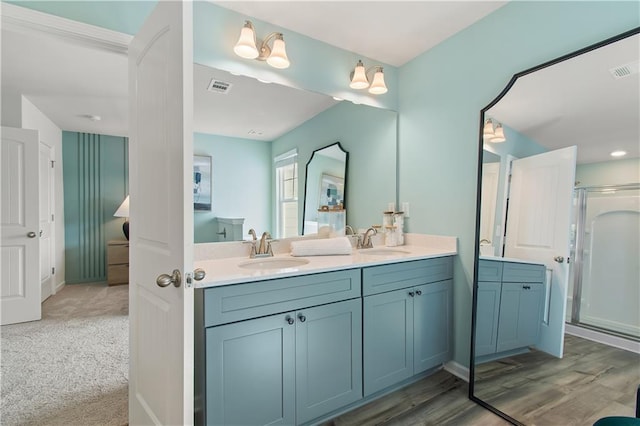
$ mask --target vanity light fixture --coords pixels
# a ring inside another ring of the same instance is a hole
[[[353,89],[363,89],[368,88],[369,93],[378,95],[386,93],[388,90],[385,84],[384,79],[383,67],[378,65],[371,67],[369,70],[365,70],[365,66],[361,60],[359,60],[350,76],[350,87]],[[367,73],[371,72],[373,69],[373,77],[371,83],[369,83],[369,79]]]
[[[485,120],[485,123],[483,127],[483,138],[488,140],[489,142],[496,143],[505,142],[506,140],[503,127],[501,123],[496,123],[494,124],[493,120],[490,118]]]
[[[271,33],[262,41],[257,39],[254,27],[251,21],[247,20],[241,31],[240,36],[233,50],[238,56],[248,59],[254,59],[267,62],[270,66],[280,69],[285,69],[291,65],[286,53],[286,48],[282,33],[276,32]],[[273,40],[271,48],[268,44]]]

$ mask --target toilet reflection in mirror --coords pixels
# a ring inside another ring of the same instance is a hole
[[[481,113],[482,126],[489,117],[502,124],[506,141],[499,143],[480,140],[482,179],[480,187],[477,231],[478,257],[474,293],[474,322],[470,394],[474,400],[490,406],[515,423],[552,423],[554,410],[570,412],[577,424],[593,424],[598,413],[577,410],[571,402],[579,390],[582,399],[607,401],[594,386],[609,386],[606,382],[622,380],[606,361],[610,356],[637,366],[640,361],[640,283],[637,278],[640,255],[640,174],[639,83],[638,74],[620,78],[614,70],[638,61],[640,46],[638,28],[614,39],[515,75],[504,92]],[[640,379],[640,370],[632,368],[623,372],[625,385],[610,391],[634,396]],[[609,156],[615,148],[628,151],[624,160]],[[594,364],[589,357],[603,360]]]

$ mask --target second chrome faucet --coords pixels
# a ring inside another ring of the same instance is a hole
[[[265,231],[258,242],[256,233],[254,229],[250,229],[247,234],[252,236],[252,240],[247,241],[252,245],[250,252],[250,258],[269,257],[273,257],[273,252],[271,244],[272,242],[277,241],[272,239],[270,233]],[[259,245],[256,247],[257,243]]]

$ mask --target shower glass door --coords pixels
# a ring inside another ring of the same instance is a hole
[[[571,323],[593,328],[613,334],[640,339],[640,185],[625,185],[621,186],[593,187],[576,189],[576,218],[575,225],[573,279],[568,309],[571,313]]]

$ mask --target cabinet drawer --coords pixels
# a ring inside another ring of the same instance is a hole
[[[122,265],[112,265],[108,266],[107,271],[107,279],[109,285],[117,284],[121,284],[128,283],[129,277],[129,267],[127,263]]]
[[[545,277],[546,267],[543,265],[530,264],[514,263],[509,262],[504,264],[502,282],[530,282],[545,283]]]
[[[248,319],[293,310],[359,297],[361,293],[360,288],[361,282],[359,269],[308,275],[212,288],[204,290],[204,317],[205,327]]]
[[[129,262],[129,248],[128,243],[124,244],[109,244],[107,248],[107,261],[109,265],[120,264],[124,264]]]
[[[363,269],[363,295],[370,295],[444,280],[453,278],[453,262],[451,257],[436,258],[371,267]]]
[[[479,260],[478,273],[478,281],[491,282],[499,282],[502,280],[503,270],[503,261],[497,261]]]

